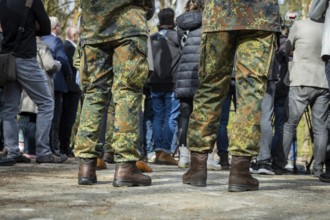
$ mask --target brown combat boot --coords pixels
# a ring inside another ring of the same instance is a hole
[[[97,182],[96,169],[97,158],[80,158],[79,160],[80,166],[79,164],[78,180],[78,184],[81,185],[91,185]]]
[[[192,152],[190,154],[191,162],[190,160],[189,170],[182,176],[182,180],[184,184],[189,184],[193,186],[204,187],[206,186],[207,174],[207,165],[208,153]]]
[[[229,179],[229,184],[228,191],[231,192],[238,192],[247,191],[258,190],[259,186],[259,183],[257,179],[253,178],[249,171],[251,157],[237,156],[232,156],[230,172]]]
[[[178,161],[174,159],[172,155],[163,151],[156,151],[156,157],[155,162],[156,164],[169,165],[177,165],[178,163]]]
[[[143,174],[142,173],[136,166],[136,162],[134,161],[135,162],[131,162],[117,163],[116,165],[113,184],[114,187],[120,187],[125,186],[129,187],[136,186],[150,186],[151,184],[151,179],[150,177]]]

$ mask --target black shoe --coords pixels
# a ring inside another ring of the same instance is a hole
[[[283,175],[290,174],[294,174],[294,172],[282,167],[278,165],[273,163],[271,166],[271,167],[273,170],[276,176],[277,175]]]
[[[10,158],[6,158],[0,157],[0,166],[10,166],[15,164],[16,162],[14,159]]]
[[[16,156],[12,158],[8,158],[8,159],[12,159],[17,163],[30,163],[31,161],[31,159],[27,157],[22,154],[18,155],[20,156]]]
[[[319,180],[323,182],[330,183],[330,173],[324,173],[319,176]]]
[[[258,164],[259,169],[258,169],[257,173],[259,174],[270,175],[275,175],[275,173],[270,164],[266,164],[262,163],[260,164]]]
[[[257,174],[258,174],[259,167],[257,163],[258,162],[251,162],[250,164],[250,168],[249,169],[250,173]]]
[[[320,177],[323,173],[323,169],[319,168],[313,168],[312,171],[312,175],[315,177]]]
[[[62,154],[48,154],[50,155],[38,156],[37,155],[36,162],[39,163],[61,163],[67,160],[69,158],[66,155]]]

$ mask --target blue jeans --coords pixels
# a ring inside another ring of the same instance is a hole
[[[153,103],[152,98],[150,93],[147,93],[145,97],[144,108],[143,123],[143,127],[144,141],[145,151],[148,153],[154,152],[154,148],[153,131],[153,122],[154,116],[153,107]]]
[[[230,87],[229,92],[226,98],[224,99],[222,108],[221,112],[219,130],[218,128],[217,143],[218,155],[228,153],[228,147],[229,145],[227,128],[230,114],[230,111],[231,101],[233,101],[236,111],[236,93],[235,86],[233,83]]]
[[[4,87],[4,91],[5,103],[3,113],[4,121],[3,119],[4,137],[5,145],[8,151],[8,158],[19,156],[18,137],[18,127],[16,117],[19,112],[22,88],[23,88],[32,100],[38,107],[38,112],[36,122],[36,133],[35,137],[36,141],[36,155],[39,156],[48,155],[52,153],[50,149],[49,142],[50,127],[52,122],[54,106],[54,102],[49,89],[46,76],[41,69],[36,58],[29,58],[25,59],[21,58],[16,58],[17,81],[9,84]]]
[[[179,116],[180,103],[179,99],[175,98],[174,92],[152,92],[152,97],[154,114],[153,129],[154,141],[155,147],[155,151],[159,151],[161,150],[167,153],[175,153],[177,146],[176,142],[177,140],[177,136],[178,124],[177,120]]]

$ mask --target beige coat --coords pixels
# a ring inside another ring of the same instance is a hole
[[[290,66],[289,72],[290,76],[290,86],[307,86],[321,88],[328,88],[325,72],[325,66],[323,61],[321,58],[322,39],[324,24],[322,23],[315,22],[309,19],[300,21],[296,21],[291,28],[290,33],[288,39],[291,45],[291,50],[293,50],[293,60]]]

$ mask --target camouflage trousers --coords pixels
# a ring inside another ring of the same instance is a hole
[[[211,151],[213,148],[217,138],[217,132],[219,125],[219,119],[223,102],[228,93],[233,69],[234,67],[236,81],[237,109],[230,134],[229,153],[236,156],[254,156],[258,155],[259,150],[261,101],[266,90],[267,80],[270,73],[274,55],[276,42],[275,34],[271,32],[250,30],[236,31],[204,33],[203,32],[201,42],[201,53],[199,71],[199,76],[201,84],[196,93],[193,105],[193,112],[190,119],[188,134],[188,148],[192,151],[200,152]]]
[[[78,131],[76,139],[75,155],[80,158],[92,158],[99,157],[103,151],[103,144],[99,142],[101,123],[104,114],[111,99],[112,99],[114,110],[110,111],[114,113],[113,119],[111,143],[107,143],[115,150],[115,162],[121,162],[134,161],[139,160],[140,155],[137,149],[139,136],[138,121],[138,115],[142,99],[142,90],[148,75],[147,50],[147,36],[135,36],[137,37],[125,38],[117,41],[94,45],[84,45],[81,49],[82,53],[80,70],[81,72],[82,88],[84,92],[84,98]]]

